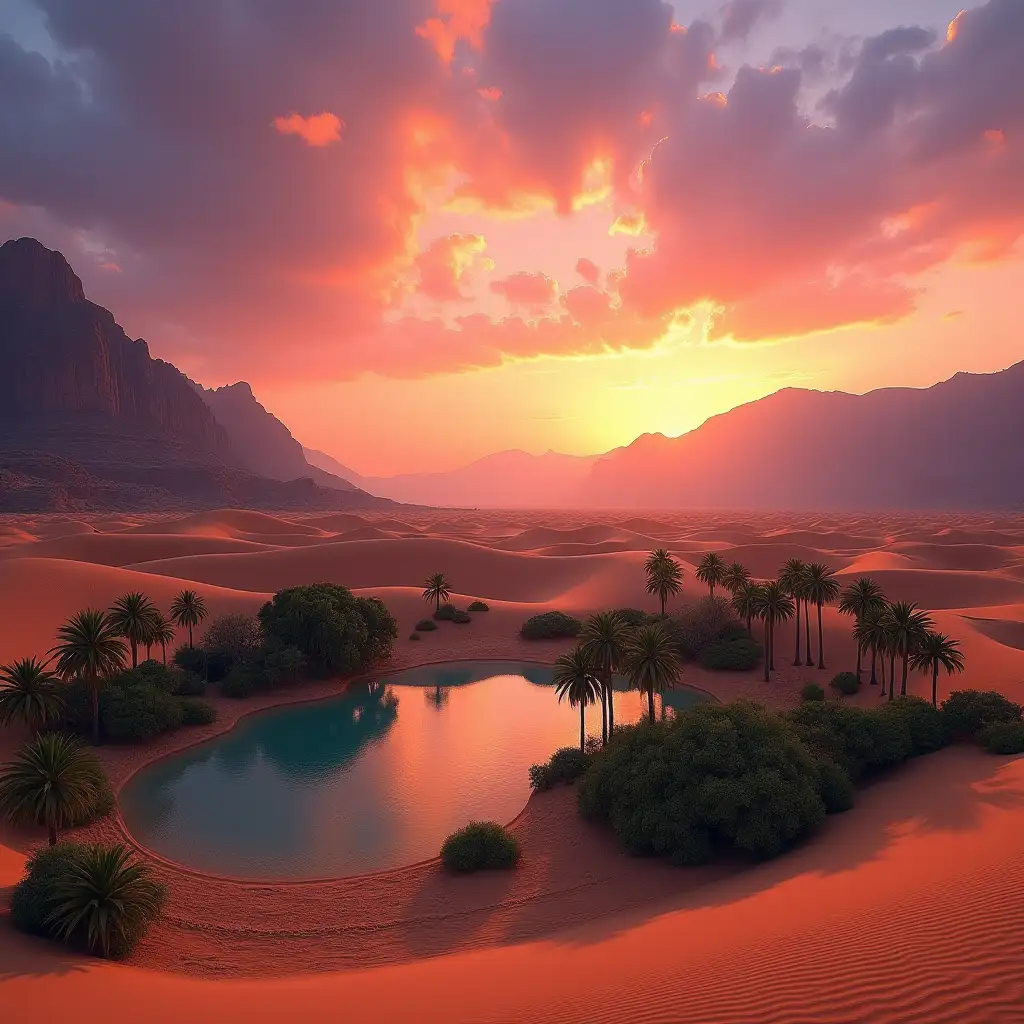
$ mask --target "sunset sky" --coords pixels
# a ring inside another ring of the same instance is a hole
[[[110,308],[126,330],[208,387],[244,379],[305,445],[323,449],[365,475],[447,469],[500,449],[599,453],[652,431],[678,435],[717,413],[789,385],[859,391],[890,385],[928,385],[962,370],[993,371],[1024,357],[1020,310],[1024,276],[1024,0],[992,0],[960,10],[964,0],[398,0],[186,0],[158,5],[119,0],[2,0],[0,27],[0,239],[29,234],[66,253],[93,300]]]

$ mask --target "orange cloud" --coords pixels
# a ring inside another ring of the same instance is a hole
[[[439,302],[465,301],[468,297],[463,290],[463,283],[474,267],[481,265],[489,267],[492,263],[483,255],[486,249],[486,240],[480,235],[455,234],[436,239],[414,259],[414,267],[417,278],[415,291]]]
[[[296,112],[292,112],[285,116],[275,118],[272,124],[277,131],[284,135],[292,134],[300,137],[311,147],[323,147],[340,140],[345,123],[333,113],[327,112],[304,117]]]
[[[506,278],[492,281],[490,285],[491,291],[505,297],[511,305],[534,311],[543,311],[552,305],[557,295],[557,283],[543,273],[517,272]]]
[[[949,24],[946,38],[948,43],[952,43],[958,36],[963,18],[967,12],[962,9]]]
[[[443,63],[450,66],[454,58],[455,49],[459,39],[464,40],[476,50],[482,47],[482,32],[489,22],[491,14],[491,0],[437,0],[437,17],[433,17],[416,27],[416,34],[430,43]]]

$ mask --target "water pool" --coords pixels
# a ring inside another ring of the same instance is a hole
[[[437,855],[443,837],[474,818],[508,822],[522,810],[529,796],[527,768],[559,747],[578,743],[579,713],[555,698],[549,667],[511,662],[470,662],[423,667],[356,684],[336,698],[268,710],[243,719],[228,733],[143,768],[119,794],[120,811],[131,834],[142,844],[165,857],[197,869],[235,877],[296,879],[340,876],[397,867]],[[624,688],[614,696],[617,722],[637,721],[645,706],[639,693]],[[661,714],[704,700],[702,693],[682,687],[667,694]],[[600,732],[599,708],[588,710],[588,733]]]

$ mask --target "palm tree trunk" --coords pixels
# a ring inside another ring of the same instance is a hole
[[[876,660],[877,662],[877,649],[876,644],[872,643],[871,648],[872,659],[871,664],[871,674],[870,685],[877,685]]]
[[[932,687],[932,701],[933,707],[937,707],[937,682],[939,671],[939,664],[937,660],[933,664]]]
[[[606,745],[608,740],[607,713],[607,689],[602,684],[601,693],[602,732],[602,746]]]
[[[752,614],[748,613],[746,619],[746,624],[748,633],[752,633]]]
[[[146,652],[147,656],[146,660],[151,660],[151,650],[152,644],[147,642],[146,647]]]
[[[797,597],[795,601],[796,611],[795,620],[796,618],[796,636],[794,666],[802,666],[801,651],[801,633],[800,610],[800,599]]]
[[[609,737],[613,736],[615,723],[614,714],[614,676],[610,674],[607,682],[608,696],[608,717]]]
[[[879,658],[879,662],[881,685],[880,696],[886,696],[886,681],[885,658],[885,653],[883,650],[881,657]]]
[[[804,598],[805,639],[806,649],[806,663],[809,667],[813,665],[811,642],[809,610],[810,602]]]
[[[895,693],[895,668],[896,652],[894,648],[890,655],[889,688],[889,692],[888,696],[890,701],[894,699]]]
[[[905,697],[907,694],[908,670],[909,651],[905,649],[902,655],[902,669],[901,696]]]
[[[194,649],[193,638],[193,628],[191,622],[188,626],[189,643],[189,647]]]
[[[162,655],[162,660],[165,667],[167,662],[166,655],[166,643],[161,641]]]
[[[768,683],[770,680],[770,654],[769,631],[768,623],[766,619],[765,624],[765,630],[764,645],[765,649],[764,672],[764,682]]]
[[[58,835],[56,826],[51,821],[48,826],[48,844],[51,848],[57,844]]]
[[[91,677],[89,681],[93,720],[93,744],[98,746],[100,737],[99,720],[98,680]]]
[[[767,626],[767,636],[769,652],[770,666],[771,672],[776,670],[774,655],[775,623],[773,619]]]
[[[652,724],[655,720],[654,695],[653,685],[648,688],[648,701],[649,719]]]
[[[825,668],[823,649],[822,614],[822,604],[818,601],[817,606],[818,645],[819,649],[818,662],[817,668],[820,670]]]
[[[581,700],[580,705],[580,747],[581,753],[585,751],[585,702]]]
[[[134,638],[130,638],[130,642],[132,657],[132,665],[133,669],[137,669],[137,661],[138,649],[137,642]]]
[[[862,673],[862,645],[858,640],[857,647],[857,654],[856,673],[858,681],[860,681]]]

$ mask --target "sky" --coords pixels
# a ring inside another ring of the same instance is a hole
[[[994,0],[961,8],[963,0],[393,0],[187,0],[154,6],[127,0],[2,0],[0,24],[0,239],[30,234],[67,255],[93,300],[111,309],[126,331],[209,387],[244,379],[305,445],[326,451],[363,475],[446,470],[506,448],[593,454],[625,444],[647,431],[678,435],[720,412],[788,386],[855,391],[932,384],[962,370],[990,373],[1024,357],[1019,311],[1024,268],[1024,1]]]

